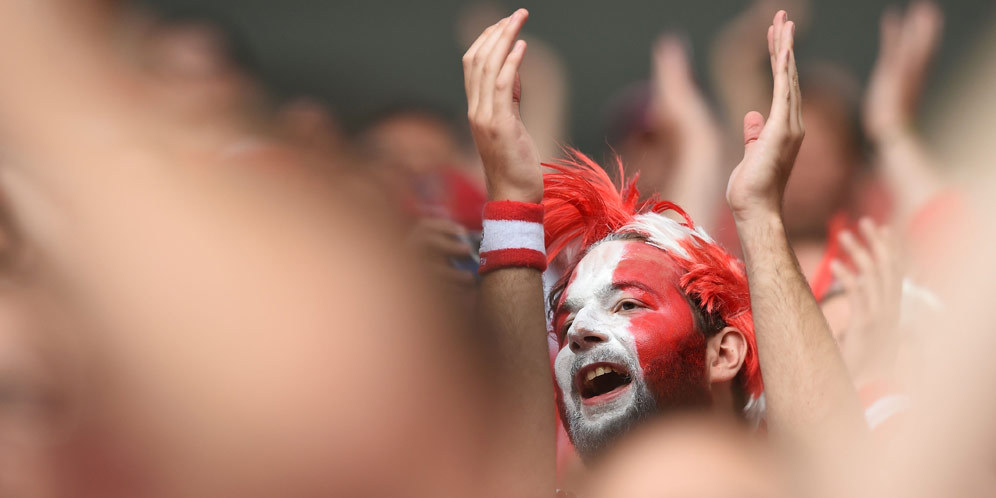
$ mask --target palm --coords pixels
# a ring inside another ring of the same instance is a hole
[[[795,130],[790,126],[772,120],[765,124],[757,139],[748,142],[745,146],[744,158],[731,174],[727,188],[727,199],[732,209],[736,212],[750,211],[755,209],[780,210],[780,200],[783,193],[801,143],[802,130]],[[760,125],[760,115],[755,113],[746,118],[755,122],[745,125],[745,134],[750,132],[746,129]]]
[[[904,15],[889,11],[882,17],[879,56],[874,68],[865,100],[863,118],[866,131],[873,137],[880,137],[899,127],[906,125],[913,117],[930,61],[939,43],[942,20],[939,10],[932,3],[922,2],[915,5]]]
[[[518,10],[512,15],[487,28],[471,46],[463,58],[470,128],[484,167],[490,197],[494,200],[513,200],[525,202],[538,202],[542,199],[543,185],[538,149],[521,121],[518,108],[521,92],[518,71],[524,56],[526,45],[524,41],[514,41],[528,15],[526,10]]]

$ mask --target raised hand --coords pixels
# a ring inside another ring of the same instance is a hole
[[[520,90],[518,71],[526,51],[526,41],[516,39],[528,15],[526,9],[519,9],[510,16],[487,28],[470,47],[463,58],[470,128],[484,166],[489,196],[493,200],[511,200],[536,203],[542,200],[543,184],[538,148],[523,125],[519,112]]]
[[[943,16],[936,5],[928,1],[919,1],[911,6],[904,15],[895,9],[888,9],[881,19],[879,56],[872,72],[863,110],[863,124],[866,132],[873,141],[884,140],[896,133],[907,129],[913,120],[930,62],[939,45],[943,21]]]
[[[662,144],[671,156],[667,164],[659,164],[664,175],[644,166],[640,180],[656,180],[647,186],[653,191],[679,204],[696,219],[707,222],[715,219],[715,197],[719,194],[725,175],[723,164],[723,138],[720,126],[714,117],[711,107],[696,81],[685,44],[675,36],[664,36],[656,43],[653,51],[652,106],[654,125],[664,139]]]
[[[695,79],[685,46],[676,36],[664,36],[656,43],[653,53],[653,114],[657,125],[676,141],[676,146],[687,146],[693,148],[696,144],[684,144],[686,140],[697,141],[707,136],[713,148],[720,146],[714,142],[718,131],[709,105]]]
[[[735,218],[739,221],[761,215],[779,215],[786,185],[804,136],[801,107],[801,97],[793,47],[795,27],[793,21],[788,21],[786,11],[778,11],[767,33],[770,60],[774,79],[772,104],[767,121],[756,111],[748,112],[744,119],[744,131],[745,153],[744,158],[731,174],[727,189],[727,199]]]
[[[833,273],[843,288],[850,306],[850,317],[844,330],[834,332],[843,357],[853,377],[859,382],[877,376],[888,375],[900,344],[898,329],[902,291],[903,273],[897,240],[888,228],[875,226],[871,220],[867,218],[858,223],[863,244],[849,231],[842,232],[839,239],[853,265],[853,269],[836,260],[831,265]]]
[[[473,274],[454,267],[450,260],[472,258],[472,248],[463,240],[467,240],[467,230],[460,225],[450,220],[439,218],[423,218],[416,223],[409,234],[407,241],[410,246],[423,260],[427,267],[441,282],[462,287],[468,286],[474,283]]]

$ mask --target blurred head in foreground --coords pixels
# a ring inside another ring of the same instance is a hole
[[[761,441],[750,434],[740,424],[723,418],[686,415],[680,415],[649,422],[626,435],[593,466],[584,496],[592,498],[687,498],[730,497],[779,498],[791,496],[788,482],[777,459]]]
[[[555,363],[558,403],[563,422],[581,456],[591,457],[637,422],[667,410],[698,407],[738,413],[756,419],[760,412],[762,385],[755,345],[746,278],[742,264],[722,249],[674,204],[663,201],[638,202],[639,195],[631,181],[620,192],[600,167],[578,153],[571,160],[550,166],[556,171],[545,176],[546,236],[551,259],[568,247],[581,255],[569,262],[566,274],[550,295],[554,327],[561,341]],[[680,222],[668,217],[668,211],[684,219]]]

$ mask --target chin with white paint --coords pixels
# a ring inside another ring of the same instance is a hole
[[[708,403],[709,390],[705,365],[705,335],[696,328],[692,308],[679,287],[681,272],[665,251],[638,240],[614,240],[596,244],[579,262],[557,304],[554,315],[554,326],[558,333],[561,347],[554,364],[558,391],[558,404],[562,419],[579,454],[588,458],[636,423],[668,407],[683,407]]]

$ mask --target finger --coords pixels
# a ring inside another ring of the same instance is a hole
[[[495,28],[484,41],[475,56],[473,74],[474,82],[477,87],[476,90],[478,97],[476,109],[480,112],[490,112],[490,99],[486,104],[484,100],[492,98],[484,93],[485,86],[483,81],[484,77],[484,67],[489,59],[493,48],[508,21],[508,18],[504,18],[496,24]]]
[[[485,64],[482,76],[482,102],[485,107],[489,105],[499,105],[508,110],[510,106],[510,98],[508,103],[499,103],[495,101],[496,97],[495,93],[498,76],[507,59],[515,41],[529,13],[524,9],[519,9],[510,16],[501,33],[496,40],[489,57]],[[507,86],[511,89],[511,83]]]
[[[660,38],[654,47],[654,77],[659,88],[668,89],[681,85],[688,86],[694,79],[690,62],[689,62],[687,45],[677,36],[669,35]]]
[[[460,224],[448,219],[442,218],[422,218],[415,227],[415,231],[431,233],[442,233],[454,237],[464,237],[467,233],[466,229]]]
[[[527,45],[524,40],[518,40],[509,54],[496,80],[495,87],[496,96],[495,111],[499,113],[514,111],[521,97],[521,92],[517,91],[518,83],[518,73],[525,55]]]
[[[781,37],[783,32],[782,29],[787,18],[787,13],[783,10],[779,10],[775,15],[773,20],[774,47],[776,56],[782,52]]]
[[[863,276],[869,274],[874,273],[874,262],[870,254],[863,245],[858,242],[856,238],[850,231],[845,230],[839,235],[839,240],[846,253],[857,268],[859,276]]]
[[[892,257],[879,231],[870,218],[864,217],[859,222],[859,229],[872,258],[874,261],[874,274],[867,277],[876,279],[876,290],[883,293],[882,299],[889,299],[895,278],[896,278],[892,271]]]
[[[771,108],[767,120],[768,123],[775,123],[779,126],[787,126],[789,123],[789,116],[791,92],[791,84],[788,73],[787,54],[783,49],[776,56],[772,70],[774,81]],[[785,31],[780,26],[777,30]]]
[[[749,146],[758,139],[764,127],[765,121],[764,117],[758,111],[749,111],[744,118],[744,140],[745,146]]]
[[[888,263],[891,258],[887,247],[879,231],[872,220],[867,217],[863,217],[859,222],[859,230],[866,243],[874,259],[879,266],[883,266]]]
[[[474,59],[474,57],[484,42],[490,35],[494,29],[497,23],[484,29],[481,33],[470,46],[465,53],[462,60],[465,72],[469,72],[472,66]]]
[[[851,318],[852,323],[856,323],[863,319],[856,316],[864,313],[868,308],[868,301],[866,295],[866,289],[860,285],[858,276],[839,260],[833,259],[830,265],[831,272],[843,291],[850,304],[852,314],[856,315]]]
[[[474,77],[474,63],[476,55],[485,41],[495,29],[496,24],[485,29],[464,55],[463,62],[465,86],[465,90],[468,100],[468,111],[476,109],[477,97],[477,90],[478,86]]]
[[[891,300],[898,299],[901,294],[902,278],[903,274],[900,262],[899,249],[894,240],[891,230],[887,227],[876,227],[872,221],[866,218],[860,224],[863,236],[869,241],[869,245],[875,258],[879,277],[882,283],[882,288],[886,293],[885,298]]]
[[[501,31],[495,39],[494,44],[484,66],[484,72],[485,76],[496,77],[503,65],[524,23],[528,16],[528,12],[524,9],[519,9],[510,16]]]
[[[773,24],[770,26],[768,26],[768,56],[773,64],[775,61],[775,25]]]
[[[835,259],[831,261],[830,267],[831,272],[845,293],[851,298],[859,291],[857,284],[857,276],[844,264],[839,260]]]
[[[942,29],[943,17],[938,7],[933,2],[920,1],[912,5],[907,16],[907,27],[903,36],[909,38],[911,56],[916,57],[917,65],[921,67],[925,66],[937,48]]]
[[[795,24],[790,21],[785,24],[785,33],[783,37],[783,44],[786,48],[786,64],[789,83],[789,116],[790,124],[797,132],[803,129],[801,92],[798,72],[794,54],[794,44]]]
[[[461,258],[470,257],[472,253],[471,247],[467,244],[459,239],[446,234],[437,233],[427,239],[427,249],[433,254],[448,257]]]
[[[894,61],[899,42],[901,32],[902,20],[901,14],[896,6],[889,6],[883,14],[880,23],[880,60],[887,61]]]
[[[516,12],[511,16],[502,20],[496,30],[486,42],[483,48],[487,52],[482,54],[479,72],[479,109],[486,113],[493,113],[494,89],[494,81],[501,63],[507,55],[507,51],[502,49],[504,45],[502,40],[506,38]]]

